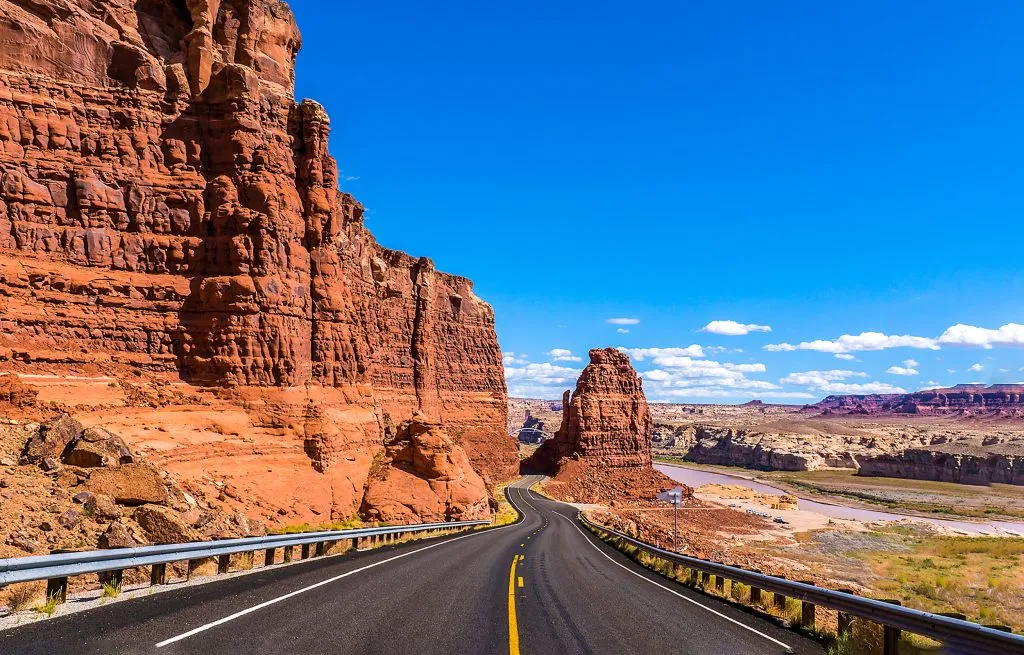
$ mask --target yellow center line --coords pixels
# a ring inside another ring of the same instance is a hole
[[[515,598],[516,566],[521,556],[517,555],[513,558],[510,572],[508,598],[509,644],[509,655],[519,655],[519,640]]]

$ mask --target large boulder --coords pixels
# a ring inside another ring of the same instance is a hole
[[[118,436],[102,428],[91,427],[85,429],[78,440],[72,443],[64,453],[62,460],[65,464],[87,468],[113,466],[134,463],[135,459],[125,442]]]
[[[68,446],[77,440],[83,431],[83,425],[67,414],[62,414],[42,424],[34,435],[30,437],[25,446],[22,455],[23,462],[29,464],[40,464],[47,459],[58,460]]]
[[[197,540],[197,535],[187,523],[172,509],[157,505],[142,505],[134,511],[133,518],[137,524],[141,527],[149,541],[155,544],[171,544]]]
[[[403,423],[397,427],[386,449],[383,464],[369,482],[361,510],[362,514],[372,520],[400,522],[489,519],[490,513],[489,495],[484,481],[473,468],[465,450],[450,437],[440,423],[431,421],[417,412],[411,420]]]
[[[85,489],[96,494],[104,494],[113,498],[120,504],[139,505],[147,503],[165,503],[167,499],[167,492],[165,484],[158,470],[151,465],[137,463],[110,468],[102,468],[94,470],[84,485]]]
[[[145,544],[138,526],[122,521],[117,521],[109,525],[105,531],[98,539],[97,546],[102,549],[129,548],[137,547]]]

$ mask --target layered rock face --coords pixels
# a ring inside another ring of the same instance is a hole
[[[288,5],[273,0],[0,0],[0,296],[0,365],[30,373],[39,363],[69,371],[84,366],[113,377],[171,375],[199,387],[234,387],[257,420],[298,430],[315,469],[345,487],[343,506],[358,507],[368,459],[383,447],[382,424],[420,411],[459,433],[471,460],[489,482],[510,477],[516,466],[515,444],[507,438],[505,386],[491,308],[473,294],[471,281],[436,271],[431,261],[380,247],[364,227],[360,203],[338,190],[338,168],[328,151],[329,119],[320,104],[293,100],[294,61],[302,40]]]
[[[652,424],[650,411],[642,389],[642,383],[625,354],[613,348],[590,350],[590,362],[579,378],[574,392],[565,392],[562,404],[563,417],[560,427],[552,439],[546,441],[523,465],[525,470],[539,470],[556,474],[547,491],[569,502],[652,501],[659,492],[672,486],[672,481],[653,469],[650,439]]]
[[[1024,485],[1024,457],[1017,455],[990,453],[967,454],[930,449],[910,449],[897,453],[878,456],[863,460],[858,475],[930,480],[977,485],[988,485],[994,483]]]
[[[962,415],[994,415],[1010,417],[1024,416],[1024,385],[978,385],[962,384],[949,388],[933,389],[907,394],[888,394],[841,396],[830,396],[806,408],[810,411],[820,411],[826,413],[883,414]]]
[[[856,468],[856,455],[866,450],[862,444],[844,443],[840,444],[816,443],[796,435],[766,434],[762,432],[700,426],[692,426],[675,430],[670,437],[666,438],[655,430],[655,442],[661,447],[681,454],[688,460],[698,463],[768,470],[803,471],[816,470],[827,467]]]
[[[554,437],[542,445],[535,455],[535,462],[546,470],[569,456],[599,467],[650,467],[652,462],[650,437],[652,425],[651,414],[643,392],[641,379],[632,367],[627,355],[612,348],[590,350],[590,362],[579,377],[575,391],[571,394],[566,390],[563,400],[563,420]]]

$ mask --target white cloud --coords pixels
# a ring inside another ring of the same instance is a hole
[[[520,365],[528,363],[528,355],[524,353],[517,353],[509,351],[502,353],[502,361],[504,366]]]
[[[907,359],[902,361],[903,365],[907,367],[912,368],[919,366],[919,363],[915,360],[911,359]]]
[[[737,336],[746,335],[752,332],[771,332],[771,326],[754,324],[742,324],[735,321],[727,320],[716,320],[708,323],[701,331],[722,335],[731,336]]]
[[[616,329],[616,332],[620,334],[627,334],[631,331],[630,330],[625,328],[621,328],[621,327]]]
[[[517,397],[523,397],[556,398],[560,397],[563,391],[573,386],[581,371],[577,369],[546,363],[529,363],[522,366],[505,368],[505,374],[509,395]]]
[[[636,318],[631,318],[619,317],[617,318],[609,318],[606,322],[613,325],[636,325],[640,323],[640,320]]]
[[[1008,323],[996,329],[992,329],[962,324],[957,324],[948,328],[937,338],[908,335],[889,335],[879,332],[863,332],[858,335],[843,335],[833,340],[818,340],[802,342],[798,345],[786,343],[764,345],[765,350],[771,352],[806,350],[843,354],[861,351],[874,351],[901,347],[932,350],[940,350],[943,345],[970,346],[991,349],[996,346],[1024,346],[1024,324]]]
[[[759,363],[738,364],[726,363],[680,355],[661,354],[653,359],[660,368],[641,372],[649,398],[677,400],[686,397],[719,398],[750,398],[755,395],[775,396],[771,392],[779,391],[778,385],[762,380],[753,380],[746,377],[746,373],[760,373],[766,370],[764,365]]]
[[[877,382],[859,383],[849,383],[842,381],[852,377],[867,377],[866,373],[847,370],[830,370],[826,371],[809,371],[792,373],[780,379],[782,384],[795,384],[809,387],[825,393],[846,394],[906,393],[905,389],[884,383]]]
[[[943,344],[972,346],[990,349],[996,346],[1017,346],[1024,345],[1024,325],[1013,323],[1008,323],[996,329],[988,329],[969,325],[959,324],[949,327],[937,340]]]
[[[947,370],[947,373],[954,374],[957,372],[956,369],[949,368],[945,370]]]
[[[559,348],[555,348],[546,353],[551,359],[552,361],[563,362],[578,362],[582,361],[580,357],[573,355],[571,350]]]
[[[887,369],[886,373],[893,375],[908,376],[914,376],[919,374],[919,371],[911,367],[892,366]]]
[[[862,351],[873,351],[901,347],[906,347],[936,350],[940,349],[935,340],[929,338],[907,335],[888,335],[878,332],[864,332],[858,335],[843,335],[834,340],[818,340],[807,342],[802,342],[797,347],[787,343],[766,345],[764,350],[777,351],[808,350],[838,354]]]
[[[983,370],[984,366],[980,363],[976,363],[974,364],[967,369],[970,371],[975,372],[979,372]]]
[[[846,361],[857,361],[857,359],[854,355],[846,353],[836,353],[834,356],[835,358]]]
[[[670,357],[696,357],[700,358],[705,356],[704,349],[699,345],[693,344],[686,347],[648,348],[629,348],[619,347],[620,352],[624,352],[630,356],[632,360],[639,362],[649,358]]]

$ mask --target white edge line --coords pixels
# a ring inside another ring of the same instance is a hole
[[[560,513],[555,513],[570,522],[591,546],[603,556],[614,564],[645,581],[669,592],[684,600],[704,609],[734,624],[758,635],[785,648],[788,653],[793,653],[793,648],[778,640],[717,611],[651,579],[617,562],[604,552],[586,536],[573,519],[568,518]]]
[[[208,630],[264,608],[325,585],[332,583],[349,576],[408,556],[470,537],[493,533],[499,530],[517,525],[518,523],[511,524],[458,537],[433,544],[377,562],[362,567],[316,583],[235,613],[160,642],[154,645],[157,649],[182,640]]]

